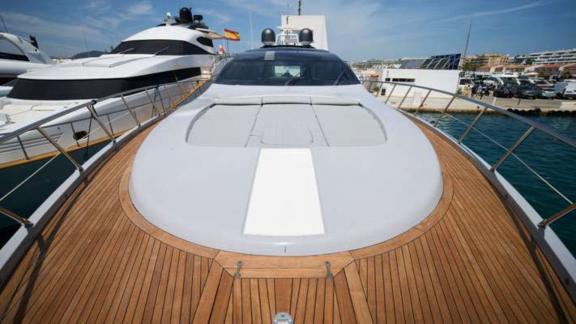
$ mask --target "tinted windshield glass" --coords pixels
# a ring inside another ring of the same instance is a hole
[[[357,78],[346,64],[335,56],[327,53],[309,53],[302,51],[281,52],[277,51],[260,51],[237,57],[228,63],[216,79],[215,83],[233,85],[271,85],[276,86],[281,85],[302,86],[315,85],[319,86],[326,85],[347,85],[360,83]]]
[[[210,53],[199,47],[185,41],[169,40],[138,40],[136,41],[127,41],[120,44],[110,53],[115,54],[144,54],[167,55],[185,55],[210,54]]]
[[[0,38],[0,59],[20,60],[24,61],[28,61],[28,59],[22,52],[22,51],[9,41],[5,39]]]

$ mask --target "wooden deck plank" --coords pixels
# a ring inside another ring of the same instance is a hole
[[[268,294],[267,279],[258,279],[258,285],[260,301],[261,309],[262,323],[266,324],[270,324],[272,322],[272,318],[274,313],[271,310],[271,300]]]
[[[282,279],[275,279],[274,282],[275,289],[276,309],[277,312],[290,312],[291,310],[292,283],[292,279],[280,278]]]
[[[157,259],[160,255],[160,247],[161,245],[158,241],[154,240],[154,245],[150,256],[146,261],[143,268],[145,271],[140,272],[137,281],[135,292],[129,302],[124,319],[125,322],[134,322],[138,323],[142,322],[142,318],[147,300],[147,296],[151,286],[153,277],[156,270],[157,263]]]
[[[223,273],[223,268],[217,265],[212,268],[207,277],[206,283],[204,286],[198,307],[193,320],[194,323],[206,323],[209,321],[214,304],[214,303]]]
[[[241,300],[242,308],[242,323],[251,323],[252,321],[252,309],[251,300],[250,281],[245,279],[241,279],[242,295],[242,302]]]
[[[302,323],[312,323],[314,322],[314,318],[316,299],[318,279],[309,279],[309,284],[306,298],[306,302],[304,320]]]
[[[96,322],[112,322],[116,315],[122,299],[123,291],[131,291],[128,285],[130,277],[135,276],[135,269],[137,269],[141,263],[142,257],[151,238],[140,232],[141,239],[138,239],[137,249],[135,249],[133,255],[130,260],[127,261],[126,267],[116,288],[110,289],[110,297],[106,299],[109,301],[109,308],[103,307],[101,308]]]
[[[224,323],[226,319],[227,311],[230,304],[230,300],[232,293],[234,278],[226,273],[223,273],[221,278],[215,298],[214,305],[211,311],[210,324],[217,324]]]
[[[318,279],[316,294],[316,299],[314,312],[314,316],[311,323],[324,323],[324,315],[326,288],[326,279],[322,279]]]
[[[408,289],[410,293],[410,297],[412,308],[413,317],[415,322],[419,323],[423,322],[425,317],[423,313],[421,301],[420,297],[421,295],[417,288],[415,270],[412,264],[412,262],[409,248],[409,244],[402,247],[402,252],[407,283]]]
[[[354,308],[354,312],[356,316],[358,323],[373,323],[373,321],[368,304],[366,295],[362,288],[360,278],[355,263],[351,263],[350,265],[345,268],[345,275],[347,282],[351,300]]]
[[[133,270],[128,277],[128,282],[127,287],[123,290],[119,306],[117,312],[111,312],[105,321],[106,323],[115,322],[119,322],[123,320],[128,313],[129,304],[131,300],[137,300],[141,289],[141,284],[146,273],[149,264],[147,260],[149,260],[151,256],[155,241],[155,240],[149,237],[148,236],[145,249],[140,259],[139,264],[135,265]]]
[[[300,285],[296,299],[295,303],[296,305],[293,315],[294,322],[299,323],[303,323],[304,321],[306,309],[306,299],[308,295],[308,287],[310,279],[306,278],[300,280]]]
[[[267,280],[266,278],[266,282],[268,293],[268,297],[270,301],[270,314],[272,315],[276,314],[276,301],[275,284],[275,280],[270,278],[268,278]]]
[[[335,322],[334,315],[335,309],[334,311],[335,299],[334,286],[334,282],[333,278],[327,278],[325,281],[325,291],[324,314],[324,323],[331,323]]]
[[[352,324],[357,323],[356,317],[352,300],[345,273],[341,272],[334,277],[336,299],[337,303],[337,313],[343,323],[349,324],[348,323]]]

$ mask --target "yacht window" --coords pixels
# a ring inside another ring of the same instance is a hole
[[[322,53],[297,53],[275,52],[274,59],[267,60],[265,51],[260,53],[237,57],[229,62],[215,80],[217,84],[239,85],[304,86],[324,86],[357,84],[360,82],[346,64],[333,55]]]
[[[300,66],[286,66],[276,65],[278,66],[274,66],[274,77],[278,78],[285,77],[291,78],[292,77],[300,77],[301,73]]]
[[[29,60],[24,54],[21,50],[12,43],[6,39],[4,39],[0,38],[0,59],[16,60],[25,61],[29,61]]]
[[[134,41],[126,41],[119,44],[116,48],[112,50],[111,54],[144,54],[167,55],[195,55],[212,54],[205,50],[188,42],[175,40],[136,40]]]
[[[212,39],[211,39],[204,37],[200,37],[196,40],[201,44],[206,46],[213,47],[213,43]]]
[[[189,68],[139,76],[139,77],[116,79],[96,79],[74,80],[42,80],[18,78],[15,83],[8,97],[17,99],[36,100],[61,100],[84,99],[96,99],[119,93],[146,87],[171,83],[197,76],[201,74],[200,68]]]

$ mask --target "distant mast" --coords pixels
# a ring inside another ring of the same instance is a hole
[[[463,55],[462,59],[463,61],[466,56],[468,51],[470,38],[471,31],[472,25],[472,20],[471,20],[468,28],[466,41]]]
[[[302,12],[302,0],[298,0],[298,15],[301,16]]]

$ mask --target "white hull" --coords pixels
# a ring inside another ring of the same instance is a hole
[[[117,136],[136,126],[137,122],[134,117],[140,122],[147,120],[153,114],[160,114],[166,111],[181,99],[180,93],[188,93],[196,82],[184,82],[178,85],[161,86],[156,94],[155,105],[150,104],[150,98],[154,99],[154,91],[149,90],[148,94],[141,92],[124,97],[131,111],[127,109],[121,98],[114,98],[98,103],[94,107],[100,119],[109,132]],[[80,109],[76,113],[72,113],[43,126],[43,130],[61,147],[70,150],[98,143],[110,139],[106,133],[91,116],[88,109]],[[32,130],[23,134],[19,139],[13,139],[0,144],[0,168],[36,160],[40,158],[47,157],[57,152],[56,148],[36,130]],[[39,112],[43,116],[35,118],[31,116],[28,124],[47,116]],[[51,113],[59,113],[59,109]],[[25,124],[19,123],[20,128]]]

